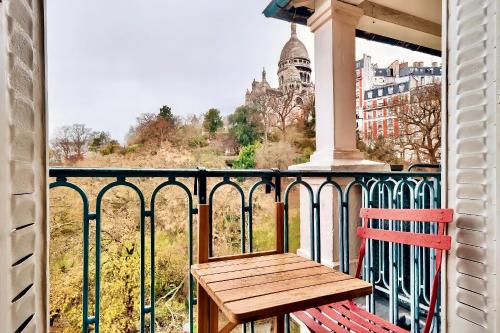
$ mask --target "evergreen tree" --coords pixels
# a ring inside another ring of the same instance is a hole
[[[245,146],[250,145],[261,139],[263,135],[262,123],[258,120],[258,114],[256,110],[252,108],[245,106],[239,106],[232,115],[229,116],[230,132],[236,139],[241,146]]]
[[[170,107],[166,105],[163,105],[160,109],[159,114],[158,116],[172,123],[176,122],[175,121],[175,118]]]
[[[218,129],[223,127],[223,121],[219,110],[211,107],[205,115],[204,114],[203,128],[207,131],[212,135],[216,133]]]

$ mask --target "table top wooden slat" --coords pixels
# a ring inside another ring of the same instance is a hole
[[[372,285],[366,282],[362,283],[353,279],[348,279],[329,283],[269,294],[226,303],[223,305],[231,315],[230,319],[240,321],[249,318],[271,317],[279,314],[293,312],[298,310],[344,300],[364,296],[372,292]]]
[[[315,275],[313,279],[309,276],[288,280],[269,283],[260,285],[222,291],[216,293],[216,295],[219,299],[223,303],[265,295],[283,291],[292,290],[309,286],[317,285],[348,279],[348,277],[344,274],[336,272],[331,272],[319,275]]]
[[[354,298],[370,294],[372,290],[371,284],[291,253],[282,254],[193,265],[192,270],[193,275],[228,318],[232,322],[241,322],[281,315],[315,306],[319,306],[333,302]]]
[[[217,261],[198,264],[195,264],[191,267],[196,270],[201,269],[210,268],[224,266],[229,266],[238,265],[244,263],[261,262],[275,259],[280,258],[293,257],[297,256],[291,253],[283,253],[281,254],[277,254],[261,256],[252,257],[244,258],[234,259],[223,261]]]
[[[214,292],[247,287],[250,286],[258,286],[269,283],[280,281],[286,283],[287,280],[303,277],[312,276],[332,272],[330,268],[322,266],[310,267],[295,270],[257,276],[247,277],[239,279],[210,283],[210,287]]]
[[[252,269],[241,270],[203,276],[202,281],[209,283],[229,280],[238,279],[244,277],[249,277],[288,271],[304,268],[308,268],[317,267],[321,265],[312,261],[307,260],[305,261],[265,267],[261,267]],[[197,278],[198,275],[194,273],[193,275]]]
[[[241,271],[241,270],[275,266],[291,263],[294,263],[307,261],[307,259],[302,257],[296,256],[292,256],[288,257],[283,257],[265,261],[259,261],[247,263],[241,263],[237,265],[230,265],[214,267],[197,269],[197,273],[199,276],[229,272]]]

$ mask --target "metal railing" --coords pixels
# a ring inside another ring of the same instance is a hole
[[[327,187],[336,194],[338,225],[336,232],[339,247],[338,266],[341,271],[349,272],[350,257],[349,250],[349,234],[355,231],[360,220],[350,221],[350,202],[354,189],[360,193],[361,207],[409,208],[437,208],[441,206],[440,193],[440,172],[351,172],[252,170],[160,169],[97,169],[51,168],[48,175],[54,179],[49,188],[67,187],[77,192],[82,202],[83,257],[82,280],[82,332],[99,332],[100,325],[101,265],[101,210],[104,195],[114,187],[124,186],[136,193],[139,199],[140,253],[140,332],[155,332],[155,227],[156,203],[160,190],[169,187],[176,187],[185,193],[187,205],[187,231],[188,265],[193,264],[193,223],[198,212],[195,204],[210,204],[210,229],[213,230],[213,205],[215,193],[223,186],[229,186],[235,189],[239,195],[240,207],[239,225],[240,249],[242,253],[254,251],[253,237],[254,215],[253,203],[255,191],[262,186],[268,194],[274,191],[274,202],[284,201],[285,211],[285,250],[288,250],[290,194],[295,189],[302,187],[309,199],[310,258],[321,262],[321,224],[320,203]],[[369,245],[364,274],[373,284],[376,292],[367,298],[366,306],[369,311],[378,312],[380,307],[388,308],[388,319],[397,324],[401,314],[406,312],[410,318],[412,331],[418,331],[428,308],[431,278],[434,265],[434,253],[414,247],[389,248],[373,240]],[[77,183],[82,177],[106,181],[95,197],[95,211],[90,211],[89,197]],[[193,332],[193,308],[196,303],[194,283],[189,273],[188,292],[189,330]],[[138,183],[140,179],[158,180],[148,203]],[[241,185],[243,179],[253,181],[246,192]],[[397,230],[402,227],[395,221],[384,227]],[[90,279],[89,260],[94,260],[93,280]],[[437,312],[433,331],[439,331],[439,310]],[[249,324],[242,331],[253,331],[253,324]],[[92,258],[89,249],[91,245],[96,249]],[[149,258],[146,257],[145,247],[150,249]],[[91,239],[91,228],[95,237]]]

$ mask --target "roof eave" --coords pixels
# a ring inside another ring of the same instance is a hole
[[[307,19],[314,13],[309,8],[303,7],[296,8],[291,5],[292,0],[272,0],[264,10],[263,13],[265,17],[272,18],[283,20],[289,22],[294,22],[298,24],[307,25]]]

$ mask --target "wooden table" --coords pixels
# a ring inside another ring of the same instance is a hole
[[[217,306],[231,322],[218,332],[229,332],[239,324],[254,320],[272,317],[276,317],[275,332],[282,331],[282,319],[285,314],[313,307],[367,295],[372,292],[371,284],[291,253],[269,255],[197,264],[192,266],[192,274],[211,300],[210,310],[210,317],[217,313]],[[211,321],[202,326],[212,333],[218,331],[218,320],[199,313],[198,315],[207,316],[204,320]]]

